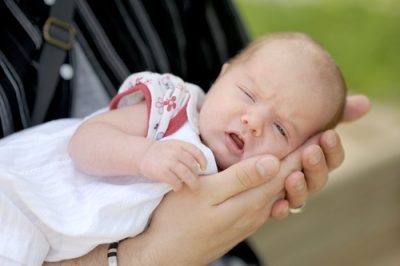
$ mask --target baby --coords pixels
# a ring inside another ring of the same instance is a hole
[[[211,150],[219,169],[224,169],[240,160],[267,153],[283,158],[315,133],[332,127],[340,121],[345,100],[346,88],[340,71],[327,53],[321,47],[305,35],[300,33],[285,33],[272,35],[260,39],[252,44],[236,57],[224,65],[219,76],[211,88],[200,108],[197,122],[190,121],[196,132],[198,129],[201,140]],[[206,160],[201,151],[183,141],[158,142],[148,138],[145,140],[147,121],[146,108],[149,108],[144,102],[139,105],[128,107],[87,120],[71,140],[70,153],[76,164],[82,170],[91,175],[143,175],[156,180],[169,183],[177,191],[184,182],[192,188],[196,187],[196,177],[200,170],[196,166],[206,167]],[[150,84],[158,82],[157,79],[171,87],[177,87],[178,92],[185,86],[182,81],[170,76],[161,76],[157,74],[137,74],[128,79],[130,84],[123,86],[123,97],[135,91],[131,89],[128,94],[124,88],[126,86],[128,90],[137,83],[146,82]],[[180,94],[182,105],[191,97],[184,93]],[[172,95],[162,100],[167,102],[175,96]],[[170,124],[170,127],[179,128],[180,126]],[[110,158],[109,154],[115,154],[118,156]],[[115,98],[112,107],[120,97]],[[94,136],[99,136],[93,141]]]
[[[0,141],[0,206],[5,216],[14,219],[1,219],[0,228],[12,232],[16,224],[30,231],[22,238],[11,238],[25,248],[20,250],[34,261],[56,261],[81,256],[102,243],[108,243],[139,234],[146,226],[153,211],[166,193],[172,189],[179,190],[185,184],[194,189],[198,188],[197,178],[198,174],[210,174],[250,157],[267,153],[283,158],[315,133],[335,126],[341,117],[345,100],[346,88],[342,75],[333,60],[323,48],[303,33],[279,33],[266,36],[254,42],[222,67],[221,73],[206,96],[198,86],[184,82],[174,75],[144,72],[132,75],[122,85],[117,96],[111,101],[109,112],[101,112],[87,118],[83,121],[70,119],[58,120],[15,134]],[[38,244],[36,233],[45,235]],[[1,247],[9,244],[0,242]]]

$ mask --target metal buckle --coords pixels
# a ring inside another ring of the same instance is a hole
[[[44,39],[49,43],[57,47],[62,49],[67,50],[71,49],[75,40],[75,31],[73,27],[69,24],[66,22],[55,17],[49,17],[46,21],[44,25],[43,30]],[[68,41],[65,41],[52,36],[50,33],[50,30],[51,26],[57,27],[67,32],[69,36]]]

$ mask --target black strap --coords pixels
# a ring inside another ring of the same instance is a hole
[[[39,61],[38,72],[38,84],[32,115],[32,122],[34,126],[41,123],[45,120],[47,112],[55,92],[59,77],[59,71],[60,67],[65,60],[68,50],[71,49],[74,43],[75,36],[75,32],[72,26],[72,22],[74,10],[74,1],[70,0],[57,0],[50,10],[50,15],[43,27],[43,33],[45,41],[44,44]]]

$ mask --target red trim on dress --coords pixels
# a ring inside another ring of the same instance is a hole
[[[169,123],[167,130],[164,135],[165,137],[170,135],[174,133],[188,120],[187,113],[187,107],[189,99],[188,100],[182,108],[178,113],[177,115],[173,117]]]
[[[116,95],[111,101],[109,107],[110,110],[113,110],[117,108],[119,103],[122,98],[128,95],[140,90],[144,95],[146,103],[148,119],[146,131],[146,138],[149,126],[150,120],[151,105],[152,101],[151,94],[147,86],[142,83],[138,83],[127,90],[123,92]],[[189,99],[181,109],[170,121],[168,125],[167,131],[165,132],[164,137],[165,137],[174,133],[188,120],[187,111],[186,111]]]
[[[109,109],[112,110],[118,108],[118,105],[121,99],[126,96],[140,90],[144,95],[146,103],[148,119],[146,131],[146,137],[148,136],[147,135],[150,119],[151,102],[152,102],[151,94],[148,88],[145,84],[141,83],[138,83],[125,91],[116,95],[111,101],[109,105]]]

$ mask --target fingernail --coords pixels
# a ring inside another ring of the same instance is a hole
[[[202,171],[201,167],[199,163],[196,163],[195,165],[196,171],[198,174],[202,173]]]
[[[336,135],[332,133],[333,134],[330,134],[327,138],[327,140],[326,140],[329,147],[331,148],[335,147],[337,143],[337,139]]]
[[[309,162],[310,164],[315,165],[319,163],[321,159],[322,155],[320,151],[316,152],[314,152],[311,156],[309,160]]]
[[[276,174],[277,168],[276,170],[277,166],[276,161],[271,158],[263,158],[256,163],[256,168],[258,172],[261,176],[268,177],[273,175]]]

